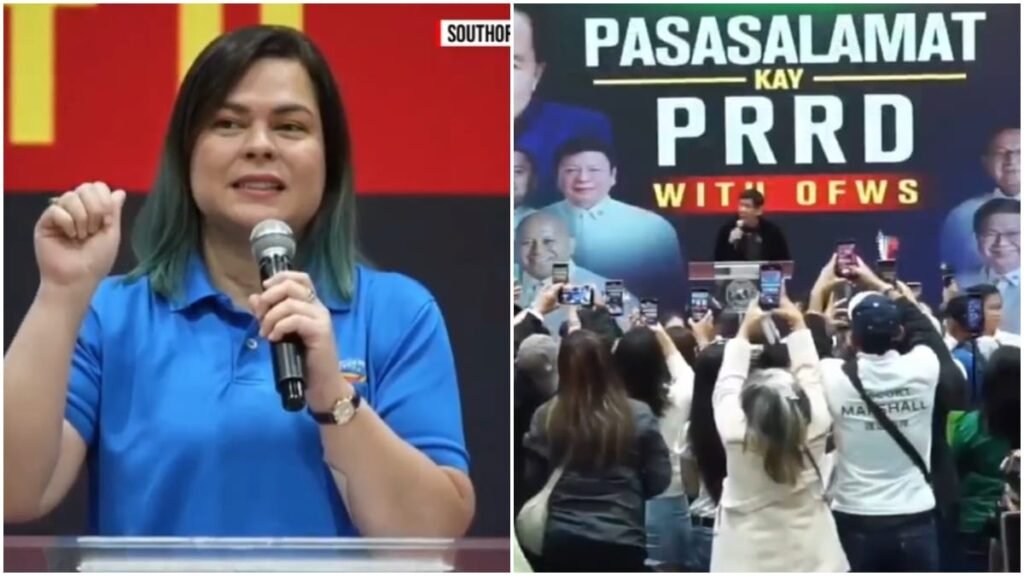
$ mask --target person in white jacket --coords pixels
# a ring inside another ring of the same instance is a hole
[[[833,420],[827,408],[818,367],[819,359],[810,333],[799,310],[786,297],[774,314],[787,321],[792,331],[786,341],[791,369],[768,368],[750,371],[752,345],[750,341],[765,316],[754,300],[748,310],[737,337],[726,344],[723,362],[713,396],[716,426],[725,447],[728,475],[724,481],[712,547],[711,570],[733,572],[841,572],[849,569],[831,512],[826,504],[819,463],[825,455],[826,437]]]

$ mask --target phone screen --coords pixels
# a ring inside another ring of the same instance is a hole
[[[559,303],[563,305],[591,306],[593,302],[593,290],[588,286],[564,286],[559,293]]]
[[[567,284],[569,281],[569,268],[568,263],[554,263],[552,266],[552,274],[551,276],[553,284]]]
[[[655,325],[658,321],[658,299],[641,299],[639,305],[640,314],[642,318],[647,325]]]
[[[622,280],[608,280],[605,284],[605,306],[611,316],[622,316],[624,309],[623,297],[624,289],[624,285]]]
[[[782,270],[778,266],[770,265],[763,265],[760,270],[759,286],[760,292],[759,306],[765,310],[777,308],[780,305],[783,276]]]
[[[896,260],[898,256],[900,248],[900,241],[899,237],[895,236],[888,236],[887,247],[887,253],[884,259],[892,260]]]
[[[852,242],[843,242],[836,245],[836,268],[835,272],[837,276],[844,277],[849,277],[857,263],[856,244]]]
[[[885,260],[880,260],[876,262],[879,278],[885,282],[893,285],[896,281],[896,261],[891,259],[887,259]]]
[[[967,303],[967,330],[974,335],[979,335],[983,332],[984,324],[984,309],[982,296],[978,295],[969,295]]]
[[[702,289],[693,289],[690,294],[690,300],[691,318],[695,321],[700,321],[707,313],[710,307],[710,291]]]

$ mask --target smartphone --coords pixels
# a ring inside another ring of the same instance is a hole
[[[911,291],[915,298],[920,299],[923,291],[921,282],[907,282],[906,285]]]
[[[553,284],[569,284],[569,264],[566,262],[557,262],[552,265],[552,274],[551,276]]]
[[[857,263],[856,243],[848,240],[837,242],[835,250],[836,257],[835,270],[835,275],[844,278],[850,278]]]
[[[690,293],[690,317],[696,322],[704,318],[710,307],[710,301],[711,297],[710,292],[706,289],[692,289]]]
[[[880,279],[889,284],[895,284],[897,278],[896,271],[896,260],[892,259],[876,260],[876,269]]]
[[[892,260],[896,260],[900,249],[900,241],[899,237],[895,236],[888,236],[887,249],[887,253],[884,259]]]
[[[578,286],[566,285],[559,292],[559,303],[563,305],[572,305],[588,307],[593,305],[593,289],[589,286]]]
[[[639,303],[639,310],[642,318],[647,325],[656,325],[658,322],[658,300],[656,299],[646,298],[648,299],[641,299]]]
[[[605,307],[611,316],[621,316],[624,311],[624,304],[623,300],[624,288],[624,284],[622,280],[609,280],[605,282]]]
[[[954,281],[956,272],[951,266],[945,263],[941,263],[940,268],[943,288],[948,288],[952,283]]]
[[[966,330],[973,336],[978,336],[982,334],[984,327],[984,313],[983,296],[976,294],[969,294],[967,302],[967,323]]]
[[[759,306],[764,310],[770,310],[778,308],[781,300],[783,277],[783,272],[781,266],[776,264],[761,264],[759,274]]]

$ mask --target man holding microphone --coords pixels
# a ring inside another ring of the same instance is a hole
[[[747,189],[739,195],[738,220],[727,222],[720,228],[715,245],[714,260],[718,262],[739,261],[786,261],[791,260],[787,242],[781,228],[763,217],[764,195],[756,189]]]

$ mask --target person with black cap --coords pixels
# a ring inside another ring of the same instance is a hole
[[[849,310],[853,356],[846,359],[824,359],[821,364],[826,396],[835,423],[833,432],[837,449],[832,505],[842,543],[853,571],[937,571],[940,567],[939,527],[935,512],[941,503],[933,486],[932,469],[945,468],[933,447],[940,443],[948,449],[940,429],[936,431],[934,414],[948,410],[953,394],[945,386],[955,376],[960,393],[964,384],[937,332],[912,299],[910,291],[900,283],[898,289],[882,281],[860,261],[854,275],[863,290],[850,300]]]

